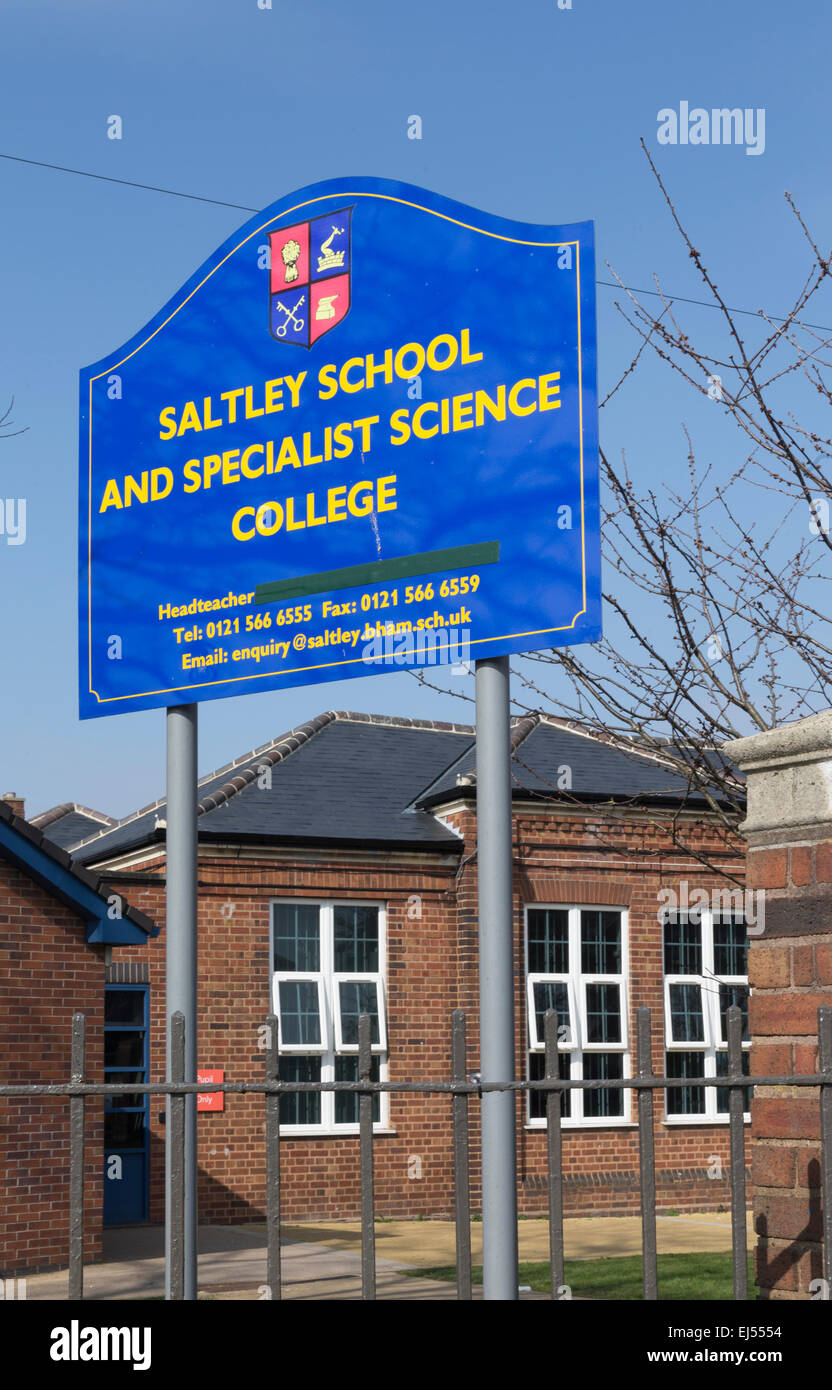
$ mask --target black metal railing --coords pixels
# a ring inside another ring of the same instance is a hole
[[[819,1072],[810,1075],[749,1077],[742,1071],[742,1014],[736,1004],[727,1009],[727,1076],[673,1078],[653,1074],[650,1009],[637,1010],[636,1075],[616,1080],[562,1079],[559,1074],[557,1012],[549,1009],[544,1020],[545,1079],[502,1082],[469,1079],[466,1073],[466,1020],[462,1009],[452,1013],[452,1076],[450,1081],[371,1081],[371,1018],[361,1014],[358,1025],[358,1080],[345,1082],[290,1082],[281,1080],[277,1017],[267,1018],[265,1080],[261,1082],[186,1083],[184,1015],[174,1014],[171,1021],[171,1082],[135,1084],[85,1082],[85,1015],[72,1016],[71,1082],[63,1084],[0,1085],[0,1096],[70,1098],[69,1251],[69,1299],[83,1299],[85,1098],[130,1094],[169,1095],[171,1162],[170,1210],[171,1240],[170,1298],[184,1298],[185,1204],[185,1097],[196,1093],[263,1094],[265,1110],[267,1279],[269,1298],[282,1298],[280,1242],[280,1099],[283,1094],[332,1091],[358,1094],[361,1197],[361,1276],[363,1300],[375,1300],[373,1100],[376,1093],[448,1094],[451,1098],[455,1202],[457,1295],[460,1300],[472,1299],[469,1133],[469,1101],[491,1091],[544,1092],[546,1097],[548,1209],[552,1299],[564,1297],[564,1263],[561,1093],[571,1090],[635,1090],[638,1095],[638,1131],[642,1229],[643,1297],[658,1300],[656,1197],[653,1113],[655,1089],[716,1086],[729,1092],[730,1180],[734,1300],[748,1300],[744,1097],[749,1086],[815,1087],[819,1089],[821,1153],[820,1170],[824,1295],[828,1300],[832,1286],[832,1006],[818,1010]]]

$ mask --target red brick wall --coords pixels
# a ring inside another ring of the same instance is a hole
[[[616,819],[604,813],[557,816],[543,811],[514,817],[517,1010],[516,1053],[519,1068],[526,1063],[523,904],[549,901],[626,907],[629,924],[629,1039],[632,1073],[635,1069],[636,1009],[648,1005],[652,1016],[652,1063],[655,1074],[663,1075],[663,969],[659,890],[687,880],[690,890],[725,885],[673,845],[665,822],[624,816]],[[630,1125],[563,1130],[564,1210],[572,1214],[631,1212],[640,1206],[635,1093],[631,1093]],[[727,1178],[708,1177],[708,1170],[728,1172],[729,1143],[726,1125],[664,1123],[664,1092],[654,1092],[654,1135],[658,1209],[715,1209],[729,1204]],[[517,1114],[519,1145],[520,1212],[545,1213],[546,1132],[527,1127],[525,1101],[519,1099]],[[726,848],[720,836],[703,826],[692,826],[686,839],[742,878],[743,856],[738,841]],[[476,1037],[476,937],[472,950],[472,1036]],[[474,863],[469,871],[475,907],[476,875]]]
[[[387,906],[388,993],[400,1003],[388,1008],[390,1080],[410,1079],[413,1075],[448,1078],[450,1066],[449,1017],[455,1005],[456,968],[444,896],[452,886],[455,864],[377,867],[369,856],[366,863],[315,870],[302,860],[228,861],[206,854],[200,856],[199,951],[199,1066],[224,1068],[226,1080],[250,1080],[264,1076],[264,1053],[259,1046],[270,999],[269,927],[271,898],[295,896],[377,899]],[[391,1098],[391,1127],[399,1132],[378,1137],[375,1154],[378,1212],[401,1215],[451,1209],[451,1158],[447,1143],[449,1104],[448,1098],[412,1096],[407,1101]],[[200,1216],[202,1220],[236,1222],[264,1217],[265,1189],[263,1100],[256,1096],[227,1096],[223,1113],[199,1113]],[[357,1136],[285,1139],[281,1146],[281,1187],[285,1219],[355,1216],[359,1205]],[[120,949],[118,960],[149,959],[151,1003],[151,1080],[164,1078],[164,934],[147,948]],[[151,1220],[162,1220],[164,1191],[162,1101],[152,1103],[151,1177]],[[163,886],[123,880],[131,885],[131,904],[164,923]],[[408,1157],[419,1154],[425,1179],[408,1180]],[[421,897],[421,919],[408,919],[408,901],[415,893]]]
[[[104,949],[86,944],[83,921],[17,870],[0,860],[0,1032],[2,1036],[0,1074],[6,1084],[54,1083],[70,1081],[71,1014],[83,1012],[87,1020],[87,1080],[103,1081]],[[4,1187],[0,1204],[0,1258],[5,1275],[63,1266],[68,1262],[69,1102],[63,1099],[0,1098],[0,1181]],[[103,1102],[93,1099],[86,1106],[85,1207],[84,1251],[87,1262],[100,1258],[103,1169]]]
[[[750,954],[752,1054],[752,1072],[756,1075],[809,1075],[818,1068],[817,1029],[818,1007],[832,1004],[832,947],[829,924],[832,920],[832,842],[824,840],[813,844],[752,848],[749,852],[749,878],[753,887],[766,890],[766,931],[752,942]],[[819,1120],[818,1090],[793,1087],[758,1087],[752,1105],[752,1172],[754,1183],[754,1218],[757,1235],[757,1281],[765,1298],[802,1299],[820,1296],[816,1281],[822,1279]]]
[[[228,1080],[248,1080],[264,1075],[258,1032],[269,1009],[269,901],[276,896],[382,900],[387,906],[390,1079],[447,1079],[450,1074],[450,1014],[458,1006],[468,1013],[469,1071],[477,1069],[478,994],[476,861],[438,863],[438,856],[262,853],[246,848],[233,858],[202,846],[200,858],[199,1066],[222,1067]],[[653,1010],[653,1067],[662,1073],[662,932],[658,923],[659,889],[686,879],[691,887],[714,887],[718,880],[672,844],[665,822],[580,812],[557,815],[542,811],[515,816],[515,962],[518,1069],[526,1064],[523,902],[557,900],[628,906],[630,917],[630,1039],[634,1055],[635,1009],[645,1003]],[[375,1144],[376,1210],[386,1216],[450,1213],[452,1206],[452,1161],[449,1099],[413,1095],[390,1098],[391,1129]],[[227,1096],[225,1113],[202,1113],[198,1116],[201,1220],[236,1222],[264,1217],[263,1099]],[[638,1153],[634,1102],[632,1125],[564,1131],[565,1203],[570,1212],[613,1212],[638,1210]],[[357,1137],[286,1138],[281,1147],[282,1208],[286,1220],[356,1217],[359,1207]],[[664,1125],[662,1095],[655,1094],[655,1136],[659,1209],[724,1207],[729,1201],[726,1181],[707,1177],[716,1157],[728,1168],[728,1135],[726,1125]],[[517,1100],[520,1211],[545,1211],[545,1133],[525,1126],[525,1100]],[[164,1079],[164,934],[145,948],[118,949],[117,960],[149,959],[151,987],[151,1079]],[[164,923],[164,890],[147,864],[140,878],[125,874],[116,881],[133,906]],[[162,1101],[153,1101],[151,1220],[162,1218],[164,1181]],[[691,826],[697,851],[720,855],[725,867],[742,874],[742,848],[702,826]],[[475,850],[475,817],[464,808],[449,818],[464,837],[462,860]],[[479,1111],[471,1102],[472,1197],[478,1202]],[[422,1180],[408,1179],[409,1156],[421,1158]],[[421,898],[421,918],[407,916],[413,894]]]

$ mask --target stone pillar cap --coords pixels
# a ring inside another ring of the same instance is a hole
[[[821,712],[781,726],[727,742],[722,747],[727,756],[744,772],[754,771],[760,768],[814,761],[832,756],[832,709]]]
[[[815,839],[828,836],[832,830],[832,709],[723,745],[724,752],[747,777],[747,817],[739,828],[754,844],[772,843],[804,837]]]

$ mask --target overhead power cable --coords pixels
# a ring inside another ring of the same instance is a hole
[[[209,197],[92,172],[0,152],[0,158],[32,166],[139,189],[241,211],[258,212],[260,208],[216,199]],[[636,294],[662,298],[666,301],[679,302],[712,309],[721,307],[711,302],[654,290],[648,290],[597,279],[598,286],[628,291]],[[759,318],[762,312],[726,306],[729,312]],[[832,328],[793,320],[796,325],[832,334]],[[790,321],[783,317],[765,314],[765,318],[775,322],[784,323]]]
[[[35,160],[0,152],[0,158],[33,166],[140,189],[244,211],[255,212],[260,209],[184,192],[92,172],[79,170],[42,161]]]

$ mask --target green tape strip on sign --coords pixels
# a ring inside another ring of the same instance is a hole
[[[288,600],[313,594],[372,584],[387,583],[425,574],[497,563],[499,559],[499,542],[493,541],[376,561],[323,572],[313,575],[287,579],[256,585],[254,604],[264,604]]]

